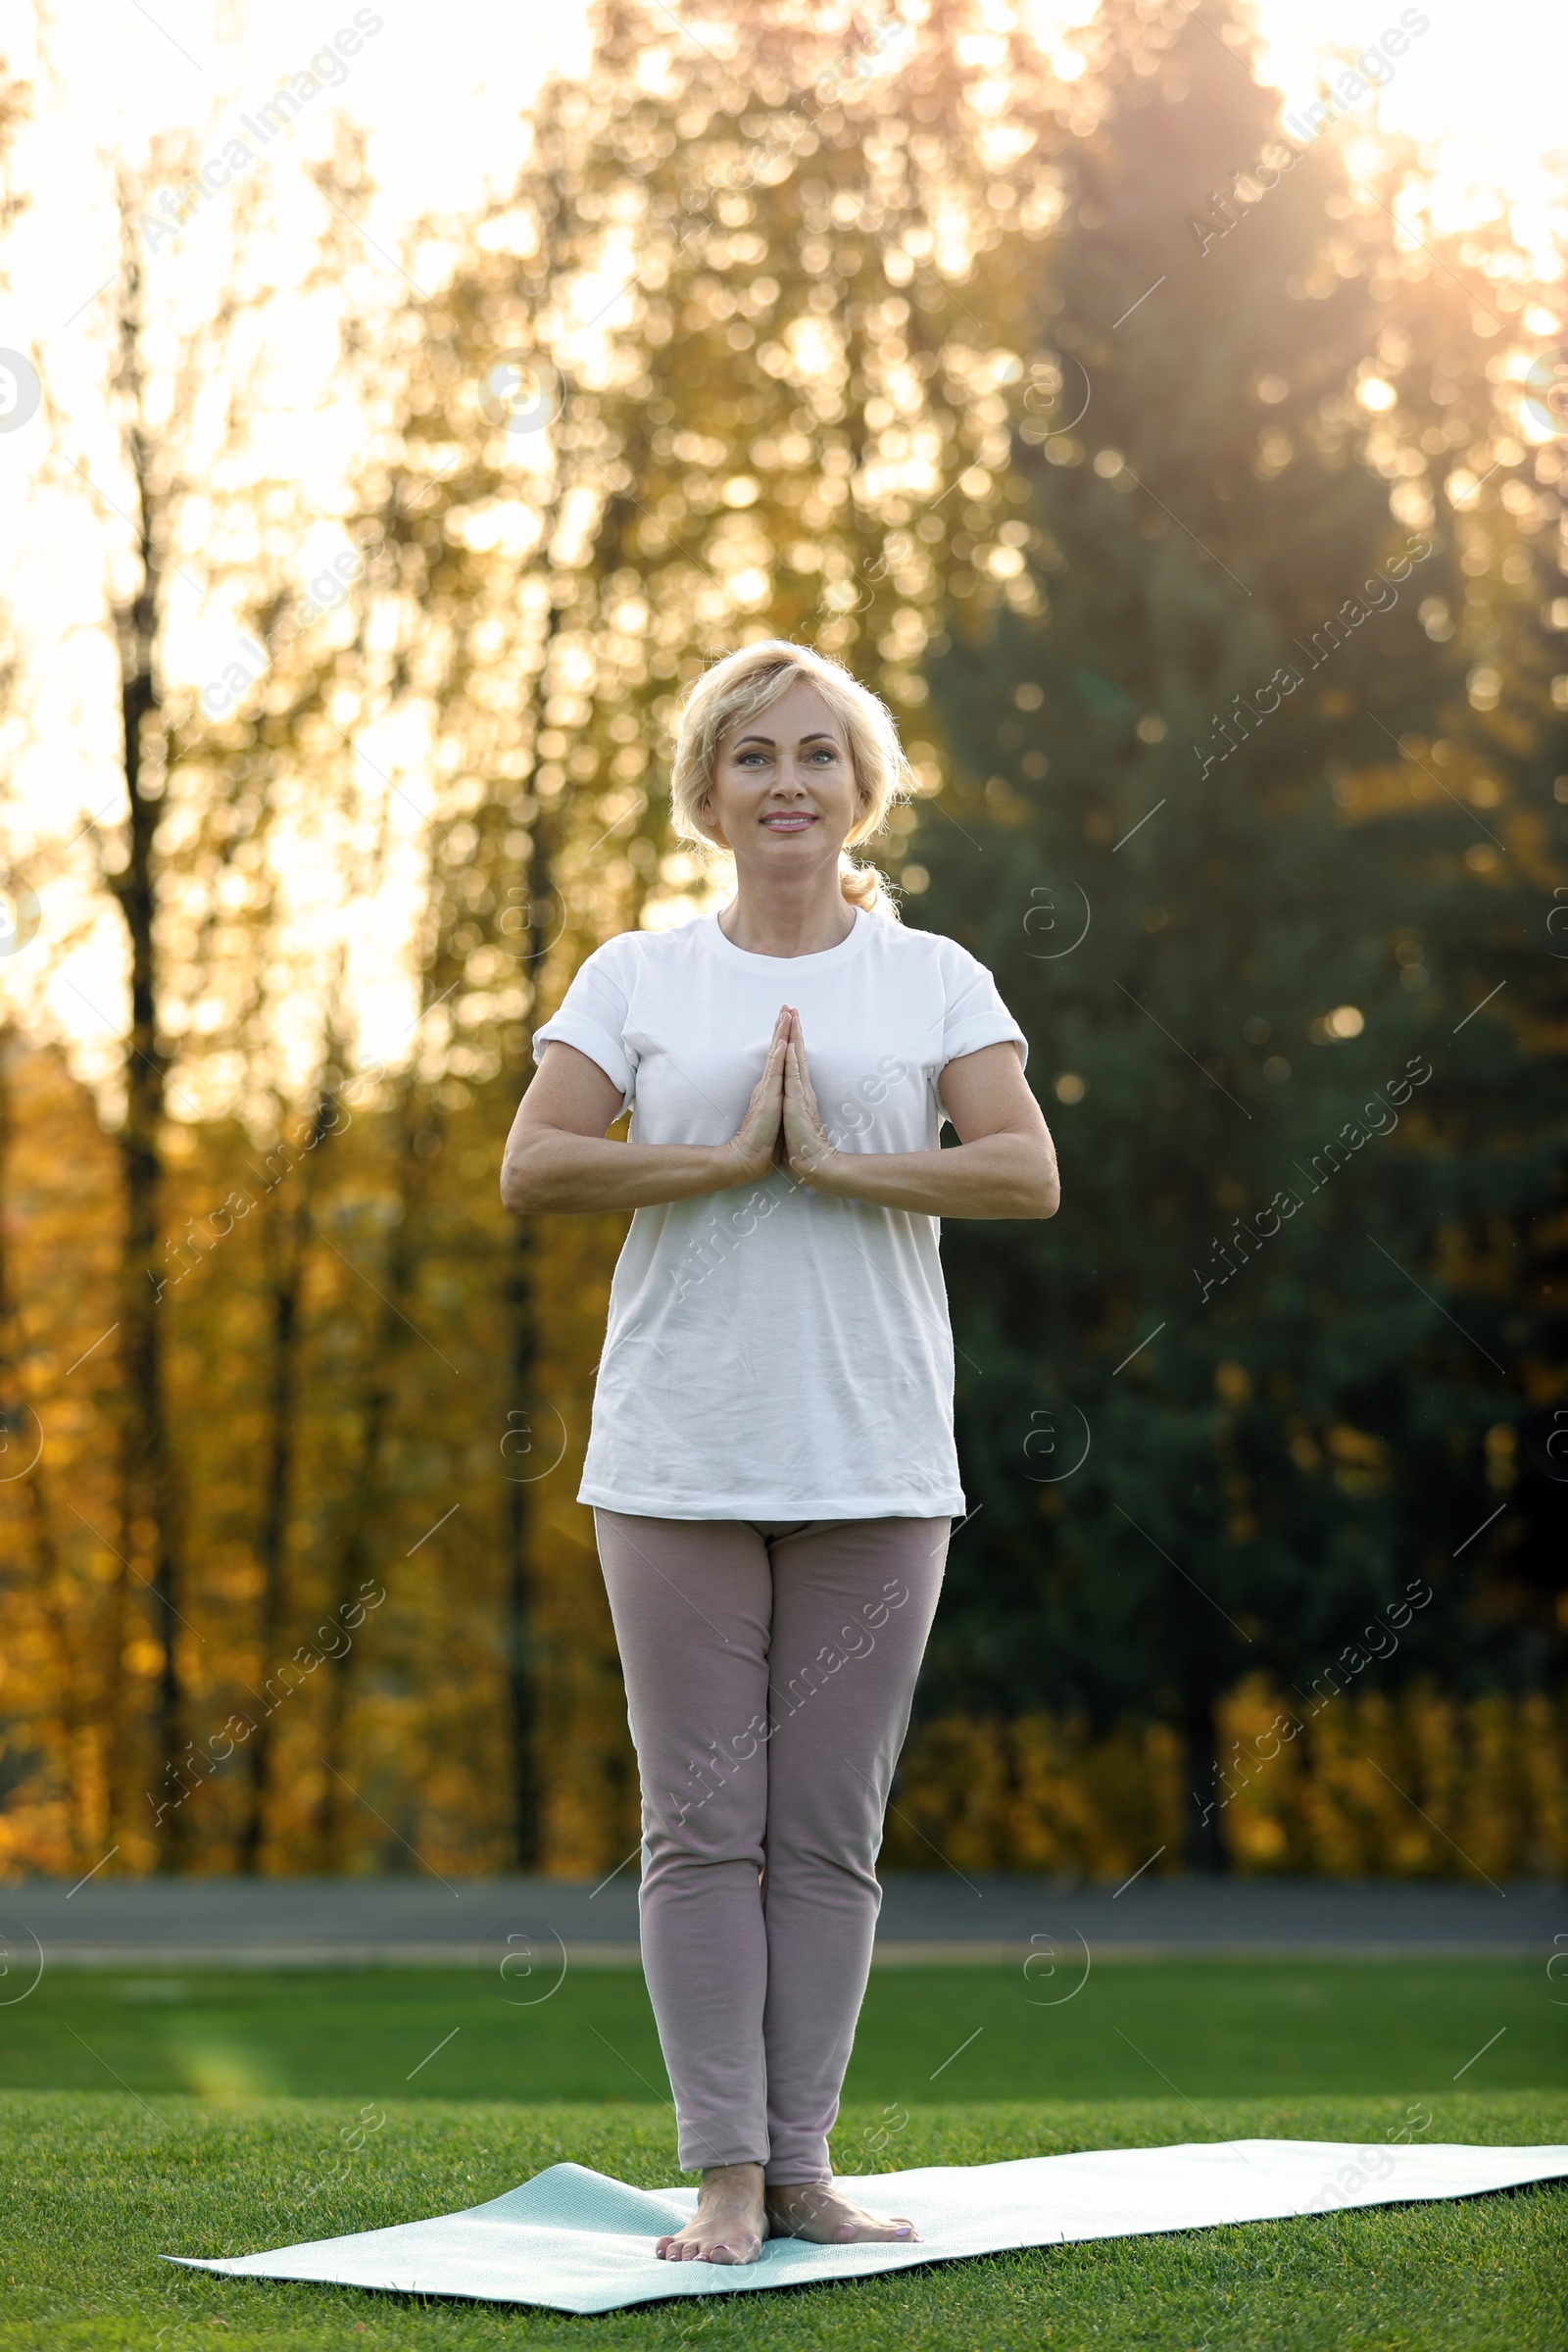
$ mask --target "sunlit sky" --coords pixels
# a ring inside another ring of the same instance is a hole
[[[1439,0],[1412,10],[1370,0],[1263,0],[1256,17],[1263,37],[1262,68],[1287,98],[1287,114],[1340,70],[1325,60],[1353,58],[1386,29],[1426,18],[1429,29],[1413,36],[1375,102],[1350,114],[1335,135],[1344,140],[1365,125],[1416,140],[1432,159],[1434,225],[1450,230],[1492,208],[1498,192],[1509,205],[1514,232],[1546,276],[1552,270],[1551,219],[1568,193],[1568,7],[1557,0]]]
[[[368,285],[393,288],[410,222],[427,212],[463,213],[512,183],[520,150],[519,117],[549,66],[580,69],[586,48],[578,0],[468,0],[441,12],[393,0],[46,0],[35,17],[14,0],[6,33],[10,73],[32,84],[31,121],[21,127],[10,162],[10,185],[28,202],[0,248],[0,348],[34,356],[60,416],[52,458],[43,429],[0,433],[0,511],[8,515],[6,603],[27,658],[26,724],[0,827],[21,851],[45,837],[64,843],[92,812],[117,810],[111,666],[100,618],[104,517],[79,469],[106,490],[114,480],[114,446],[99,403],[115,249],[110,198],[112,156],[139,157],[154,133],[189,131],[201,156],[219,153],[237,122],[345,26],[362,28],[360,52],[269,155],[281,233],[308,217],[304,170],[331,146],[334,111],[363,129],[375,195],[363,247]],[[1380,131],[1420,143],[1434,223],[1447,230],[1506,203],[1514,234],[1548,275],[1568,186],[1568,0],[1258,0],[1263,69],[1294,111],[1395,26],[1407,36],[1382,86],[1328,132],[1364,171]],[[65,1035],[85,1077],[107,1068],[123,999],[115,925],[108,920],[66,960],[45,951],[0,963],[0,982],[25,1020]],[[307,385],[292,416],[280,400],[275,428],[328,517],[353,459],[352,435],[321,421],[301,433],[316,393]],[[405,1015],[406,981],[392,958],[368,993],[378,1004],[369,1050],[390,1050]],[[1027,13],[1049,48],[1067,50],[1095,0],[1037,0]],[[302,381],[326,363],[332,322],[302,315],[297,338]],[[171,619],[190,632],[222,625],[201,611],[201,583],[191,580]],[[80,893],[63,885],[64,908],[46,909],[41,949],[81,911]],[[180,241],[220,233],[198,219]]]

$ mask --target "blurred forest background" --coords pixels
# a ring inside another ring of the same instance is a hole
[[[710,0],[688,29],[655,0],[602,0],[589,69],[543,81],[506,200],[428,226],[391,309],[364,293],[367,165],[348,125],[309,175],[318,206],[306,296],[334,338],[330,420],[350,458],[332,513],[267,415],[261,353],[278,283],[258,172],[220,198],[196,152],[113,167],[121,244],[94,306],[101,425],[83,467],[49,378],[12,369],[6,418],[92,479],[102,572],[76,582],[77,620],[103,649],[100,788],[79,829],[10,800],[0,1087],[0,1872],[609,1871],[636,1844],[635,1775],[588,1513],[573,1502],[619,1219],[509,1221],[496,1179],[536,1026],[598,941],[714,902],[665,825],[666,724],[681,687],[737,641],[783,634],[838,654],[891,701],[922,781],[879,850],[908,921],[953,932],[997,971],[1060,1149],[1065,1206],[1051,1224],[947,1230],[967,1494],[884,1859],[1124,1877],[1139,1868],[1503,1876],[1568,1869],[1568,1363],[1565,1359],[1568,567],[1563,285],[1510,235],[1507,212],[1445,238],[1419,217],[1419,160],[1390,140],[1358,178],[1324,108],[1291,130],[1228,1],[1102,0],[1049,55],[1006,7],[916,0],[873,14]],[[411,940],[414,1018],[368,1036],[355,959]],[[0,729],[14,754],[37,722],[24,631],[8,624]],[[175,604],[194,572],[223,650],[200,655]],[[95,1059],[52,1014],[67,971]],[[9,78],[1,136],[21,138],[31,96]],[[100,990],[70,957],[107,941]],[[1,240],[29,203],[11,180]]]

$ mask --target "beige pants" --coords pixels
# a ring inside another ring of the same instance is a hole
[[[772,2183],[828,2179],[828,2141],[867,1978],[880,1891],[874,1872],[887,1799],[942,1579],[950,1523],[947,1519],[816,1520],[786,1531],[738,1521],[667,1520],[596,1510],[600,1552],[624,1674],[643,1794],[642,1945],[647,1981],[675,2100],[683,2169],[759,2161]]]

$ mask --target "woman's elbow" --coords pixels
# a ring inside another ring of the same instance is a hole
[[[1059,1204],[1059,1187],[1054,1174],[1031,1173],[1016,1178],[995,1196],[995,1205],[982,1213],[998,1218],[1019,1221],[1044,1219],[1055,1214]]]
[[[1049,1218],[1056,1213],[1060,1204],[1060,1188],[1058,1171],[1054,1151],[1047,1146],[1035,1159],[1029,1173],[1030,1205],[1022,1213],[1037,1219]]]
[[[510,1213],[517,1215],[544,1213],[555,1204],[548,1197],[548,1184],[531,1154],[519,1151],[504,1155],[500,1181],[502,1206]]]
[[[1031,1191],[1030,1203],[1021,1213],[1034,1219],[1050,1218],[1057,1212],[1060,1204],[1060,1188],[1054,1172],[1041,1178]]]
[[[982,1213],[1012,1220],[1038,1220],[1056,1214],[1061,1195],[1054,1155],[1049,1146],[1030,1136],[1009,1140],[1004,1165],[996,1170],[1000,1181],[994,1194],[995,1206]]]

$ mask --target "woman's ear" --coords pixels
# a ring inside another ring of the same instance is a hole
[[[861,834],[860,829],[866,819],[871,808],[871,795],[856,773],[856,792],[857,815],[848,840],[856,842],[871,836]]]
[[[727,850],[729,846],[713,814],[711,804],[711,793],[705,793],[698,808],[698,816],[704,828],[716,845]]]

